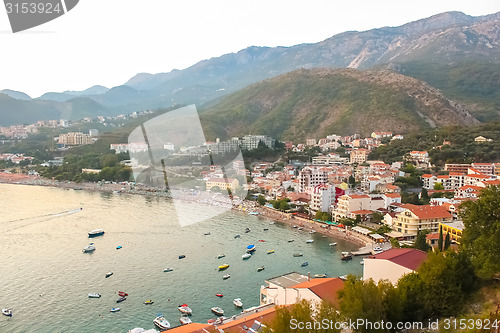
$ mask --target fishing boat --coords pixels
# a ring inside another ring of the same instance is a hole
[[[222,316],[224,314],[224,310],[219,307],[213,307],[212,306],[211,311],[214,313],[219,316]]]
[[[229,279],[231,275],[229,274],[227,274],[223,276],[223,278],[224,280]]]
[[[122,248],[121,244],[120,246],[117,246],[116,249],[118,250]]]
[[[238,233],[238,235],[235,235],[234,238],[237,239],[235,238],[240,238],[241,237]]]
[[[149,301],[145,301],[144,304],[149,305],[149,304],[153,304],[155,302],[152,300],[147,300]]]
[[[274,250],[271,250],[267,251],[267,254],[271,254],[275,252]]]
[[[113,275],[113,272],[109,272],[105,274],[105,278],[107,278]]]
[[[303,253],[297,253],[293,254],[293,257],[302,257],[303,255]]]
[[[94,229],[96,230],[89,231],[88,234],[89,238],[100,236],[105,234],[103,233],[105,233],[103,229]]]
[[[172,268],[168,267],[170,268],[166,268],[162,271],[165,272],[169,272],[173,271],[173,268]]]
[[[224,270],[228,268],[229,268],[230,265],[228,264],[222,264],[224,265],[220,265],[218,268],[219,271]]]
[[[325,274],[315,274],[314,277],[317,278],[325,278],[328,276]]]
[[[95,293],[89,293],[88,296],[90,298],[100,298],[101,296],[101,294]]]
[[[90,244],[83,248],[82,252],[85,253],[90,253],[94,251],[96,250],[94,249],[96,249],[94,245],[93,244],[95,243],[90,243]]]
[[[247,251],[249,253],[254,252],[256,250],[256,246],[254,245],[248,245],[247,248],[246,252]]]
[[[306,243],[312,243],[315,241],[311,239],[308,240],[306,240]]]
[[[237,298],[233,300],[233,304],[237,307],[242,308],[243,306],[243,304],[240,298]]]
[[[264,270],[265,268],[265,266],[260,266],[262,267],[258,267],[257,270],[259,272]]]
[[[219,297],[223,297],[223,294],[219,293],[217,293],[216,296]]]
[[[119,307],[117,308],[113,308],[109,311],[112,312],[117,312],[121,310]]]
[[[342,252],[341,256],[341,260],[350,260],[352,259],[352,255],[348,252]]]
[[[301,267],[305,267],[308,266],[308,262],[305,262],[301,264]]]
[[[187,256],[183,255],[179,255],[178,258],[181,259],[185,258]]]
[[[225,255],[223,254],[221,254],[217,256],[217,259],[220,259],[225,257]]]
[[[192,315],[192,310],[187,304],[183,304],[179,306],[178,309],[180,312],[186,315]]]
[[[191,319],[187,316],[185,315],[180,317],[180,321],[182,325],[186,325],[192,323]]]
[[[157,316],[153,321],[154,324],[161,330],[167,330],[171,327],[169,322],[162,316]]]
[[[122,302],[126,300],[126,297],[120,297],[117,301],[116,299],[116,303],[118,303]]]
[[[337,244],[337,242],[333,242],[328,244],[330,245],[328,246],[336,246]]]
[[[12,311],[11,309],[7,309],[3,308],[5,309],[1,309],[2,314],[9,317],[12,317]]]
[[[289,244],[291,242],[294,242],[294,239],[292,239],[288,240]]]
[[[128,293],[121,291],[119,291],[118,294],[119,296],[124,297],[128,296]]]
[[[253,255],[250,253],[244,253],[246,254],[242,255],[242,259],[244,260],[249,258]]]

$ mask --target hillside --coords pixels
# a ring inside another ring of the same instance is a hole
[[[328,134],[348,134],[357,133],[368,135],[373,131],[387,130],[397,133],[405,133],[419,129],[439,127],[447,125],[469,125],[477,123],[476,119],[464,108],[443,96],[439,90],[433,88],[421,81],[388,71],[362,71],[351,69],[310,69],[291,72],[254,84],[224,98],[207,109],[202,111],[201,119],[205,129],[207,138],[212,139],[216,137],[224,138],[248,134],[266,134],[281,139],[299,141],[309,138],[320,138]]]

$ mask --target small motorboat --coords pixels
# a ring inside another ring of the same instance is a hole
[[[223,278],[224,280],[229,279],[231,275],[229,274],[227,274],[223,276]]]
[[[185,258],[187,256],[183,255],[179,255],[178,258],[181,259]]]
[[[312,243],[315,241],[311,239],[308,240],[306,240],[306,243]]]
[[[82,252],[85,253],[90,253],[94,251],[96,250],[94,249],[96,249],[94,245],[93,244],[95,243],[90,243],[90,244],[83,248]]]
[[[214,313],[219,316],[222,316],[224,314],[224,310],[219,307],[213,307],[212,306],[211,311]]]
[[[223,254],[221,254],[217,256],[217,259],[220,259],[225,257],[225,255]]]
[[[360,265],[364,265],[364,261],[362,260],[360,263]]]
[[[302,257],[303,255],[303,253],[297,253],[293,254],[293,257]]]
[[[144,304],[149,305],[149,304],[153,304],[155,302],[152,300],[147,300],[149,301],[145,301]]]
[[[305,262],[301,264],[301,267],[305,267],[308,266],[308,262]]]
[[[120,308],[113,308],[109,311],[112,312],[117,312],[121,310]]]
[[[309,234],[313,234],[317,232],[315,230],[311,230],[310,229]]]
[[[205,235],[211,235],[211,232],[207,232],[205,233],[203,234]]]
[[[328,244],[330,245],[328,246],[336,246],[337,244],[337,242],[333,242]]]
[[[293,228],[298,228],[298,225],[293,225]]]
[[[295,241],[293,240],[295,239],[291,239],[287,241],[290,243]]]
[[[118,250],[122,248],[121,244],[120,246],[117,246],[116,249]]]
[[[265,268],[265,266],[260,266],[262,267],[258,267],[257,270],[259,272],[264,270]]]
[[[296,229],[301,230],[305,229],[303,228],[305,227],[299,227]]]
[[[219,293],[217,293],[216,296],[219,297],[223,297],[223,294]]]
[[[325,274],[315,274],[314,277],[317,278],[325,278],[328,276]]]
[[[183,304],[179,306],[178,309],[180,312],[186,315],[192,315],[192,310],[187,304]]]
[[[128,293],[121,291],[119,291],[118,294],[119,296],[124,297],[128,296]]]
[[[89,232],[88,233],[89,238],[100,236],[105,234],[103,233],[105,233],[103,229],[95,229],[97,230],[93,230]]]
[[[180,317],[180,321],[182,325],[186,325],[192,323],[191,319],[187,316],[185,315]]]
[[[169,322],[162,316],[157,316],[153,321],[154,324],[161,330],[167,330],[171,327]]]
[[[113,275],[113,272],[109,272],[105,274],[105,278],[107,278]]]
[[[270,230],[267,228],[262,229],[265,231],[266,231]]]
[[[11,309],[7,309],[3,308],[5,309],[1,309],[2,314],[9,317],[12,317],[12,311]]]
[[[241,237],[238,233],[238,235],[235,235],[234,238],[237,239],[235,238],[240,238]]]
[[[350,260],[352,259],[352,255],[348,252],[342,252],[341,256],[341,260],[348,261],[346,260]]]
[[[249,253],[254,252],[256,250],[256,246],[254,245],[248,245],[247,248],[246,252],[247,251]]]
[[[250,231],[251,230],[247,227],[245,230],[245,233],[249,233]]]
[[[165,272],[169,272],[173,271],[173,268],[172,268],[168,267],[170,268],[166,268],[162,271]]]
[[[233,300],[233,304],[237,307],[242,308],[243,306],[243,304],[240,298],[237,298]]]
[[[346,279],[347,281],[347,275],[343,275],[338,277],[340,278],[340,279],[345,281]]]
[[[271,254],[275,252],[274,250],[271,250],[267,251],[267,254]]]
[[[219,271],[224,270],[230,267],[230,265],[228,264],[223,264],[222,266],[221,264],[218,268]]]
[[[126,300],[126,297],[120,297],[117,301],[116,299],[116,303],[120,303]]]
[[[273,225],[276,223],[273,221],[268,224]]]
[[[264,240],[257,240],[260,242],[267,242]]]
[[[88,296],[88,298],[100,298],[101,296],[101,294],[95,293],[89,293]]]
[[[246,254],[242,255],[242,259],[244,259],[244,260],[249,258],[253,255],[250,253],[244,253]]]

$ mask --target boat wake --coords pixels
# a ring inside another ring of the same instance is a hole
[[[0,225],[2,225],[2,228],[14,226],[5,231],[11,231],[28,226],[34,224],[48,221],[57,218],[70,215],[75,214],[82,211],[80,207],[79,209],[70,210],[57,213],[46,214],[42,215],[29,217],[20,219],[16,219],[7,221],[0,221]]]

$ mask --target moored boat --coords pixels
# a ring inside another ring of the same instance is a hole
[[[230,265],[228,264],[225,264],[221,265],[218,267],[219,271],[224,270],[230,267]]]
[[[118,303],[122,302],[126,300],[126,297],[120,297],[117,301],[116,299],[116,303]]]
[[[88,296],[88,298],[100,298],[101,296],[101,294],[95,293],[89,293]]]
[[[313,234],[317,232],[315,230],[311,230],[310,229],[309,234]]]
[[[328,246],[336,246],[337,244],[337,242],[333,242],[328,244],[330,245]]]
[[[181,259],[185,258],[187,256],[183,255],[179,255],[178,258]]]
[[[219,293],[217,293],[216,296],[219,297],[223,297],[223,294]]]
[[[249,253],[244,253],[246,254],[242,255],[242,259],[247,259],[251,257],[253,255]]]
[[[247,227],[245,230],[245,233],[249,233],[250,232],[250,228]]]
[[[153,304],[155,302],[152,300],[147,300],[149,301],[145,301],[144,304],[149,305],[149,304]]]
[[[299,230],[303,230],[305,228],[301,226],[301,227],[296,228]]]
[[[121,244],[120,246],[117,246],[116,249],[118,250],[122,248]]]
[[[317,278],[325,278],[328,276],[325,274],[315,274],[314,277]]]
[[[312,243],[315,241],[311,239],[308,240],[306,240],[306,243]]]
[[[2,314],[9,317],[12,317],[12,311],[13,310],[4,308],[2,309],[1,310]]]
[[[221,254],[217,256],[217,259],[220,259],[225,257],[225,255],[223,254]]]
[[[235,235],[234,238],[237,239],[235,238],[240,238],[241,237],[238,233],[238,235]]]
[[[96,250],[94,249],[96,249],[94,245],[93,244],[95,243],[90,243],[90,244],[83,248],[82,252],[85,253],[90,253],[94,251]]]
[[[170,268],[166,268],[162,271],[165,272],[169,272],[173,271],[173,268],[172,268],[168,267]]]
[[[247,248],[246,252],[247,251],[249,253],[254,252],[256,250],[256,246],[252,244],[253,245],[248,245]]]
[[[224,310],[222,308],[218,307],[213,307],[212,306],[211,311],[214,313],[219,316],[222,316],[224,314]]]
[[[233,300],[233,304],[237,307],[242,308],[243,306],[243,304],[240,298],[237,298]]]
[[[341,260],[351,260],[352,258],[352,256],[350,252],[342,252],[341,256]]]
[[[205,233],[203,234],[205,235],[211,235],[211,232],[207,232]]]
[[[105,278],[107,278],[113,275],[113,272],[109,272],[105,274]]]
[[[275,252],[274,250],[271,250],[267,251],[267,254],[271,254]]]
[[[161,330],[167,330],[171,327],[169,322],[162,316],[157,316],[153,321],[154,324]]]
[[[124,297],[128,296],[128,293],[121,291],[119,291],[118,294],[119,296]]]
[[[224,280],[229,279],[231,275],[229,274],[227,274],[223,276],[223,278]]]
[[[265,269],[265,266],[260,266],[262,267],[258,267],[257,270],[259,272]]]
[[[308,266],[308,262],[305,262],[301,264],[301,267],[305,267]]]
[[[289,244],[291,242],[294,242],[294,239],[292,239],[288,240]]]
[[[88,232],[89,239],[90,238],[100,236],[105,234],[103,233],[105,233],[103,229],[94,229],[96,230],[92,230]]]
[[[187,316],[185,315],[180,317],[180,321],[182,325],[186,325],[192,323],[191,319]]]
[[[303,255],[303,253],[295,253],[294,252],[293,257],[302,257]]]
[[[192,310],[187,304],[183,304],[179,306],[178,305],[178,310],[182,313],[186,315],[192,315]]]
[[[117,312],[121,310],[119,307],[117,308],[113,308],[109,311],[112,312]]]

